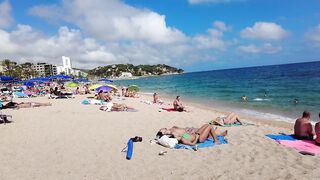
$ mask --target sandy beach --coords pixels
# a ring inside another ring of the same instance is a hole
[[[9,124],[0,124],[0,165],[0,179],[6,180],[53,179],[184,179],[320,179],[319,169],[320,156],[305,156],[292,149],[287,148],[264,136],[269,133],[292,133],[293,124],[259,120],[259,117],[242,117],[243,121],[252,122],[256,126],[218,127],[219,130],[228,130],[228,144],[220,145],[210,148],[199,149],[198,151],[169,149],[149,142],[155,137],[156,132],[163,127],[170,127],[174,125],[184,127],[189,126],[198,127],[219,116],[221,112],[189,105],[190,112],[186,113],[170,112],[159,112],[160,107],[171,107],[167,105],[150,105],[140,102],[144,100],[151,100],[150,96],[145,95],[139,98],[115,98],[113,102],[120,102],[136,108],[139,112],[104,112],[99,110],[99,106],[91,105],[83,105],[79,103],[87,96],[77,96],[73,99],[62,99],[50,100],[45,97],[20,99],[14,99],[18,101],[52,102],[52,106],[35,108],[14,110],[9,109],[1,110],[3,114],[13,115],[13,122]],[[128,139],[135,136],[142,136],[144,141],[134,144],[134,152],[132,160],[126,160],[126,154],[120,151],[126,146]],[[161,151],[168,151],[162,156],[157,155]]]

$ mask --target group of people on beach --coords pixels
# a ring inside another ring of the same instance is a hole
[[[295,121],[294,130],[294,134],[297,139],[308,140],[314,140],[316,144],[320,146],[320,112],[319,115],[319,122],[317,122],[313,129],[313,125],[311,123],[311,119],[310,121],[311,116],[310,112],[306,111],[304,111],[301,118],[299,118]]]

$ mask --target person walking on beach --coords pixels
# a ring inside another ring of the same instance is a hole
[[[183,105],[182,105],[180,96],[177,96],[173,103],[173,105],[174,109],[180,112],[181,112],[185,110]]]
[[[294,135],[299,139],[313,140],[313,138],[314,134],[312,125],[310,121],[310,113],[308,111],[304,111],[302,117],[297,119],[295,122],[294,129]]]
[[[320,112],[319,114],[319,123],[318,121],[315,125],[315,129],[316,139],[315,140],[316,144],[320,146]]]

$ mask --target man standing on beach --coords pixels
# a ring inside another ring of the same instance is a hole
[[[297,119],[294,126],[294,134],[298,139],[302,139],[313,140],[314,133],[313,130],[312,125],[310,121],[310,113],[308,111],[304,111],[302,117]]]

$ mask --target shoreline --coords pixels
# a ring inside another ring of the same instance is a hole
[[[243,120],[259,124],[268,125],[287,129],[293,131],[294,122],[290,122],[283,120],[268,119],[255,116],[251,116],[247,114],[236,112]],[[231,112],[227,110],[222,108],[221,109],[214,107],[209,107],[203,104],[186,100],[187,101],[183,101],[183,105],[184,103],[186,107],[189,110],[188,108],[193,108],[193,107],[201,109],[207,111],[211,112],[212,114],[227,115]],[[170,104],[170,108],[172,105],[173,100],[174,102],[174,97],[172,98],[169,96],[163,95],[159,98],[165,102],[164,104]],[[150,102],[153,98],[153,94],[152,96],[150,93],[143,92],[140,93],[140,98],[144,98],[146,100],[150,100]],[[213,116],[211,120],[217,118]]]

